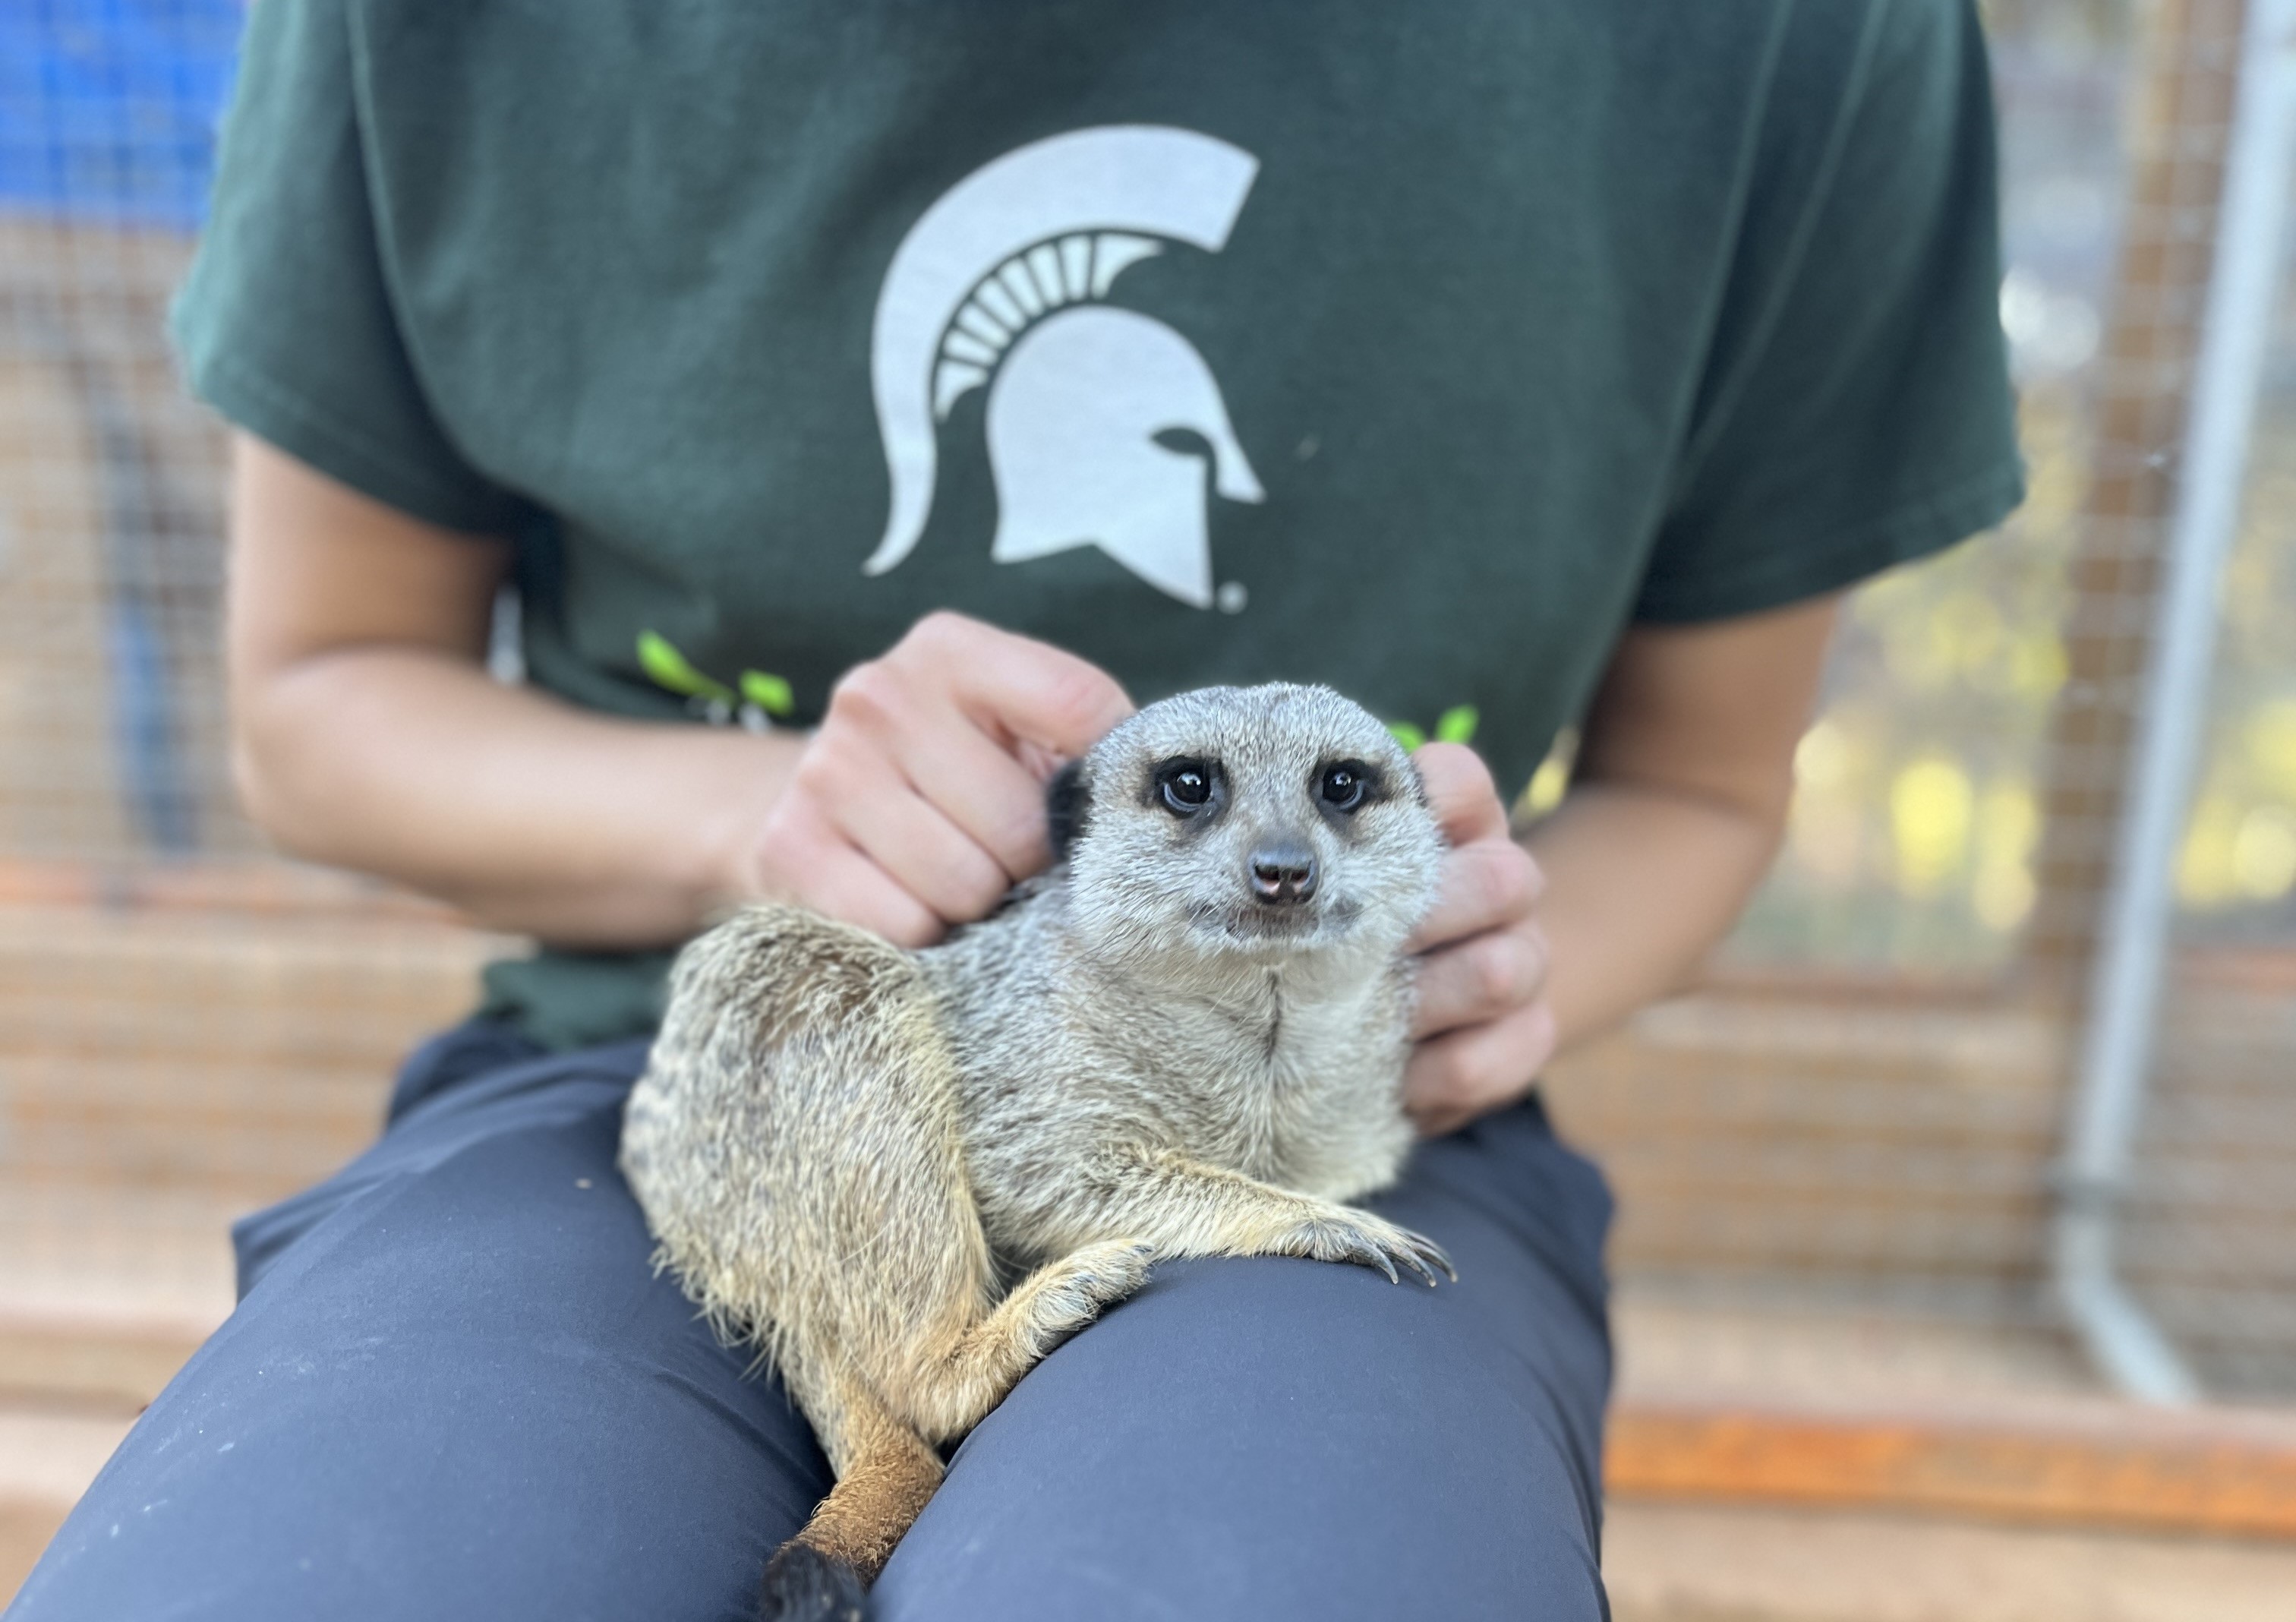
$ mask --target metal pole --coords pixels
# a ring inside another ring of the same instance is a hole
[[[2077,1085],[2060,1173],[2052,1260],[2054,1286],[2093,1359],[2126,1395],[2158,1404],[2186,1404],[2200,1397],[2198,1380],[2118,1276],[2114,1250],[2116,1208],[2124,1191],[2152,1054],[2168,930],[2172,919],[2174,861],[2186,818],[2204,724],[2222,574],[2238,528],[2248,442],[2267,345],[2296,114],[2296,0],[2249,0],[2209,291],[2161,591],[2100,951],[2091,980]]]

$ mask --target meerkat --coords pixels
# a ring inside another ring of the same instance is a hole
[[[1382,725],[1329,689],[1271,685],[1198,690],[1144,708],[1054,778],[1047,799],[1056,863],[986,919],[914,953],[792,906],[747,909],[688,946],[676,963],[665,1023],[627,1110],[620,1160],[670,1269],[727,1338],[756,1343],[814,1427],[837,1478],[833,1491],[767,1569],[766,1617],[859,1617],[866,1588],[942,1479],[940,1446],[969,1430],[1052,1348],[1137,1288],[1161,1257],[1280,1255],[1358,1264],[1432,1284],[1451,1265],[1433,1242],[1347,1203],[1393,1181],[1413,1139],[1400,1101],[1413,995],[1406,940],[1433,899],[1443,845],[1413,764]]]

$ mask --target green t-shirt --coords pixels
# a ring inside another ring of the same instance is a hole
[[[1748,613],[1835,588],[1997,522],[2021,493],[2000,329],[1992,118],[1983,41],[1966,0],[1459,0],[1422,4],[796,0],[771,6],[673,0],[269,0],[255,8],[206,239],[176,315],[193,386],[231,420],[337,479],[431,522],[515,537],[528,678],[578,704],[668,722],[813,722],[842,670],[888,648],[926,610],[949,606],[1077,651],[1145,699],[1211,681],[1321,680],[1414,725],[1472,707],[1476,745],[1512,791],[1584,705],[1622,627]],[[496,1004],[562,1045],[645,1028],[660,962],[549,954],[493,974]]]

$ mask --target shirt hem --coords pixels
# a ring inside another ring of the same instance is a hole
[[[193,393],[228,421],[353,489],[428,523],[465,533],[502,533],[512,517],[511,497],[479,502],[459,496],[381,446],[333,421],[328,414],[263,374],[213,355],[186,363]]]
[[[1898,509],[1824,548],[1779,548],[1775,561],[1731,575],[1678,583],[1646,582],[1631,615],[1634,623],[1686,624],[1730,618],[1775,609],[1855,585],[1899,565],[1939,553],[1998,524],[2022,502],[2025,487],[2021,463],[1997,465],[1976,478],[1951,485]]]

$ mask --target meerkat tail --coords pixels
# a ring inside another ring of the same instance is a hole
[[[855,1570],[806,1544],[794,1539],[780,1547],[767,1567],[760,1594],[758,1613],[761,1622],[863,1622],[867,1614],[866,1590]]]
[[[798,1535],[778,1550],[767,1567],[760,1595],[759,1622],[857,1622],[865,1613],[865,1591],[939,1485],[944,1470],[937,1453],[917,1432],[896,1420],[873,1398],[849,1389],[840,1406],[848,1461],[834,1487]]]

